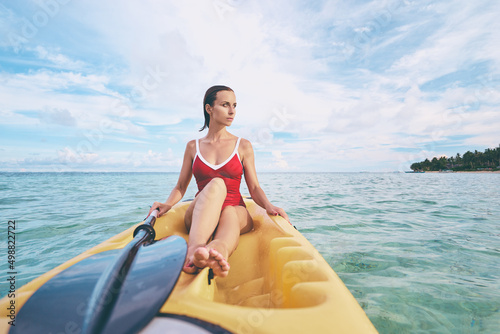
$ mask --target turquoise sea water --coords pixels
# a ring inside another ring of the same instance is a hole
[[[273,203],[284,208],[294,224],[322,254],[357,299],[380,333],[500,333],[500,174],[407,174],[345,173],[296,174],[260,174],[259,178],[262,186]],[[0,240],[2,259],[0,268],[1,296],[5,296],[7,270],[7,227],[9,219],[16,219],[16,265],[18,287],[143,219],[154,200],[165,200],[177,180],[177,174],[159,173],[0,173],[0,205],[1,219]],[[193,181],[185,198],[192,198],[196,191]],[[241,193],[248,193],[243,185]]]

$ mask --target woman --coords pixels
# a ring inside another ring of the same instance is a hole
[[[226,277],[230,268],[227,259],[237,247],[240,235],[252,230],[253,222],[239,191],[243,171],[250,194],[254,201],[271,215],[280,215],[288,221],[288,217],[284,210],[271,204],[258,183],[254,162],[254,153],[250,142],[229,133],[226,128],[231,125],[236,115],[236,98],[233,90],[225,86],[213,86],[207,90],[203,101],[205,123],[201,130],[208,128],[208,135],[198,140],[193,140],[187,143],[183,163],[178,182],[165,203],[154,202],[149,213],[158,208],[160,216],[172,208],[184,195],[193,174],[195,177],[199,191],[187,210],[185,216],[185,225],[189,232],[187,256],[183,269],[186,273],[194,274],[201,268],[210,267],[217,276]]]

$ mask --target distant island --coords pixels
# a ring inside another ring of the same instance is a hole
[[[413,163],[410,167],[414,172],[437,171],[496,171],[500,170],[500,144],[498,147],[491,149],[489,148],[482,152],[477,151],[473,152],[468,151],[461,156],[458,152],[454,157],[448,158],[444,156],[439,158],[435,157],[431,160],[427,159],[421,162]]]

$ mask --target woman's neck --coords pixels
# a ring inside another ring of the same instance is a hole
[[[209,127],[208,132],[205,138],[211,141],[219,141],[222,139],[226,139],[232,135],[227,131],[226,126],[219,127],[213,126],[214,127]]]

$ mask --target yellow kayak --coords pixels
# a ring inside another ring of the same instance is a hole
[[[318,252],[296,229],[281,217],[271,217],[250,199],[244,200],[254,221],[254,230],[241,236],[238,247],[229,260],[231,268],[228,276],[212,278],[210,270],[206,268],[196,275],[181,273],[170,295],[153,319],[142,329],[140,333],[165,333],[177,331],[184,333],[361,333],[376,333],[377,331],[355,299],[340,279]],[[35,292],[57,275],[81,261],[97,254],[122,248],[131,241],[134,226],[37,278],[16,291],[16,312],[22,311],[22,307]],[[184,214],[190,202],[182,202],[173,207],[168,213],[157,219],[154,226],[157,240],[173,235],[179,236],[187,240],[187,232],[184,226]],[[6,297],[0,301],[3,317],[0,322],[0,333],[8,333],[11,328],[9,314],[4,313],[12,301]],[[75,330],[80,328],[75,324],[67,330]],[[16,328],[22,319],[17,319]]]

